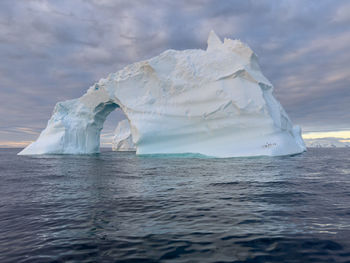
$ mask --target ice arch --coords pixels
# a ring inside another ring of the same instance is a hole
[[[182,153],[197,153],[210,156],[223,157],[269,155],[283,155],[299,153],[306,149],[301,136],[301,129],[297,126],[293,126],[285,111],[273,95],[273,86],[263,75],[258,64],[257,57],[249,47],[237,40],[225,39],[223,43],[212,31],[209,36],[207,50],[187,50],[181,51],[169,50],[152,59],[132,64],[100,81],[90,88],[85,95],[77,99],[58,103],[46,128],[36,141],[23,150],[20,154],[44,154],[48,153],[77,154],[95,153],[99,151],[100,133],[107,115],[117,107],[121,108],[129,121],[133,142],[136,146],[137,154]]]
[[[104,123],[107,117],[111,112],[120,107],[115,100],[110,98],[104,89],[99,89],[97,84],[92,88],[85,95],[78,99],[70,100],[57,103],[46,128],[40,135],[36,142],[32,143],[19,154],[48,154],[52,153],[69,154],[75,154],[98,153],[100,149],[100,134]]]
[[[136,82],[140,79],[150,82],[147,86],[152,85],[152,71],[150,66],[145,62],[140,62],[129,67],[133,72],[125,76],[122,74],[112,74],[106,79],[102,79],[97,83],[88,89],[87,93],[80,98],[56,103],[53,114],[48,123],[47,127],[43,130],[38,139],[18,154],[79,154],[98,153],[100,149],[100,134],[107,116],[117,108],[121,108],[130,124],[132,138],[139,138],[137,128],[144,123],[141,119],[135,126],[131,120],[138,120],[148,113],[140,107],[140,104],[145,103],[148,93],[139,95],[137,92],[142,92],[142,84]]]

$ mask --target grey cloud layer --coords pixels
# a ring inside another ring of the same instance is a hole
[[[306,130],[350,128],[350,114],[347,109],[350,104],[350,21],[350,3],[346,1],[323,0],[323,1],[280,0],[258,1],[145,1],[79,0],[74,1],[14,0],[2,0],[0,6],[0,140],[19,140],[34,139],[37,132],[44,128],[54,106],[57,101],[80,97],[89,86],[109,73],[114,72],[131,63],[154,56],[167,49],[205,48],[207,35],[212,28],[222,37],[238,38],[249,44],[259,56],[262,69],[275,86],[275,93],[295,123],[301,124]],[[121,117],[121,113],[115,113],[107,124],[106,131],[110,132]],[[27,127],[30,132],[21,128]]]

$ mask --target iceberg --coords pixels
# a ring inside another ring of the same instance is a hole
[[[208,39],[208,46],[206,50],[196,49],[179,51],[168,50],[153,58],[132,64],[91,86],[81,98],[56,103],[51,119],[37,140],[26,147],[18,154],[85,154],[98,153],[100,146],[100,134],[105,120],[109,113],[119,107],[125,114],[129,128],[124,124],[117,130],[118,134],[114,138],[116,150],[127,149],[133,144],[137,154],[177,154],[192,153],[215,157],[270,156],[288,155],[300,153],[306,150],[299,126],[294,126],[279,102],[273,97],[273,86],[261,72],[256,54],[245,44],[238,40],[226,39],[222,42],[212,30]]]
[[[115,130],[112,145],[112,150],[115,151],[136,151],[136,148],[132,140],[132,136],[129,123],[128,120],[123,120],[118,123],[118,124],[117,128]]]

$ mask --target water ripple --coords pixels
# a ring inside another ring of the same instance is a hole
[[[265,158],[238,158],[218,159],[190,156],[186,158],[166,156],[138,157],[131,153],[118,153],[106,151],[98,155],[84,156],[49,155],[45,156],[16,156],[17,149],[2,149],[0,153],[0,262],[202,262],[350,262],[350,213],[348,207],[350,200],[350,149],[311,149],[304,154],[290,157]]]

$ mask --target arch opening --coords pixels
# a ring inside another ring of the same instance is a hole
[[[107,120],[114,116],[113,112],[119,111],[116,109],[120,109],[119,105],[113,102],[107,102],[105,103],[101,103],[95,108],[94,112],[95,114],[93,118],[93,125],[96,126],[98,139],[97,137],[96,140],[98,143],[98,150],[100,151],[101,148],[104,148],[105,141],[101,139],[109,135],[112,131],[106,134],[106,130],[110,130],[105,128],[107,124],[107,127],[109,123]]]
[[[121,108],[117,105],[118,106],[107,115],[103,124],[103,127],[100,134],[100,151],[108,151],[112,149],[114,151],[134,151],[136,150],[133,145],[132,138],[129,121],[126,115]]]

